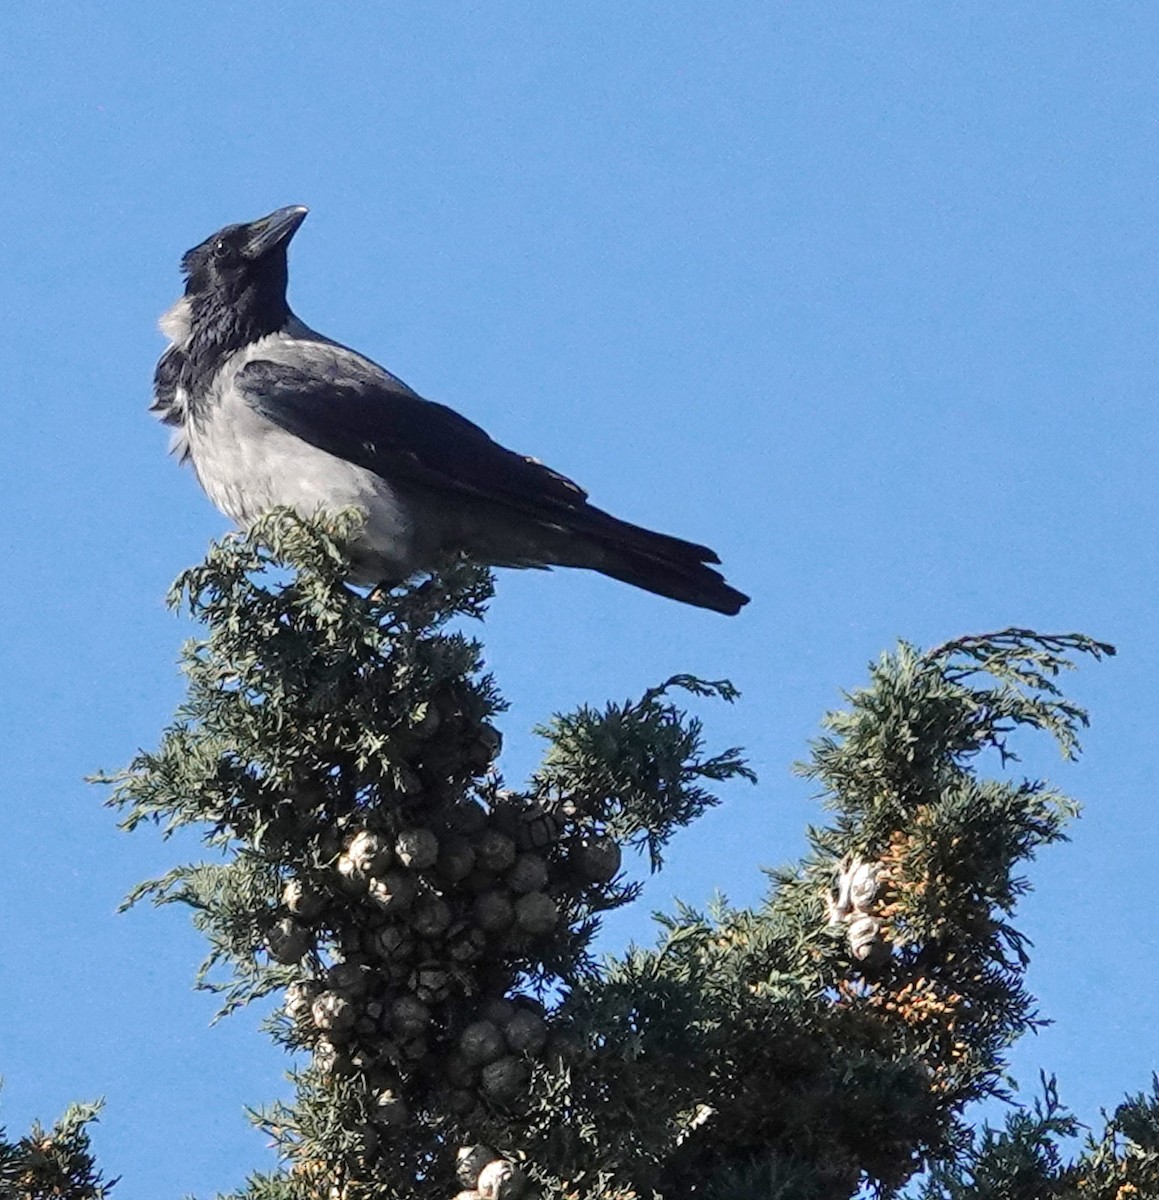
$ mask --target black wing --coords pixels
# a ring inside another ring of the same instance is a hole
[[[177,425],[184,421],[185,405],[180,397],[179,388],[181,375],[184,365],[184,353],[175,345],[170,345],[161,356],[154,371],[154,399],[149,411],[156,413],[164,424]]]
[[[235,381],[248,403],[273,423],[318,448],[396,482],[407,482],[444,491],[457,491],[550,518],[542,509],[585,510],[587,494],[576,484],[534,460],[505,449],[479,427],[446,406],[422,399],[353,351],[299,342],[294,350],[303,360],[301,364],[264,358],[252,360],[239,371]]]
[[[595,539],[607,545],[665,559],[682,571],[720,562],[712,549],[624,522],[588,503],[587,493],[574,482],[529,457],[512,452],[493,440],[485,431],[446,406],[422,398],[368,359],[334,343],[295,341],[271,348],[265,357],[252,360],[239,370],[234,382],[247,402],[273,423],[318,448],[396,482],[464,495],[523,514],[536,522]]]

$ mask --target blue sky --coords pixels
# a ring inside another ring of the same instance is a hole
[[[1065,767],[1045,744],[1026,758],[1087,805],[1072,841],[1037,862],[1022,921],[1037,944],[1030,983],[1055,1026],[1016,1050],[1014,1074],[1031,1084],[1041,1065],[1058,1072],[1064,1097],[1089,1121],[1159,1067],[1155,913],[1156,512],[1159,9],[1149,3],[787,5],[780,2],[376,5],[7,1],[0,13],[0,313],[0,535],[5,545],[0,653],[6,866],[0,874],[0,1113],[13,1130],[78,1098],[108,1097],[97,1146],[123,1200],[232,1188],[263,1156],[241,1108],[279,1093],[282,1061],[245,1016],[208,1029],[213,1002],[188,987],[202,948],[180,911],[113,913],[129,886],[193,850],[119,832],[84,777],[154,743],[181,692],[174,661],[189,628],[163,610],[164,589],[225,528],[146,412],[160,313],[179,292],[179,254],[219,225],[297,202],[313,209],[291,252],[291,300],[303,317],[581,482],[615,513],[714,545],[753,605],[732,621],[577,573],[503,575],[485,634],[489,660],[508,696],[506,773],[517,781],[537,758],[531,727],[555,710],[629,695],[680,670],[735,680],[744,700],[704,712],[715,744],[746,744],[762,777],[683,835],[639,910],[608,927],[608,947],[650,936],[645,913],[676,895],[698,904],[717,886],[742,903],[761,894],[759,867],[795,857],[818,808],[790,771],[824,712],[898,636],[922,644],[1009,624],[1087,632],[1118,644],[1119,658],[1073,677],[1072,690],[1094,716],[1082,763]]]

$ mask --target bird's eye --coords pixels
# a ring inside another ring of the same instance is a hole
[[[214,243],[212,248],[215,255],[222,257],[226,256],[230,250],[227,241],[223,238],[218,238]]]

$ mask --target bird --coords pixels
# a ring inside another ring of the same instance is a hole
[[[687,604],[734,616],[749,600],[712,568],[720,558],[709,548],[618,519],[590,503],[582,487],[534,458],[510,451],[452,408],[426,399],[376,362],[305,325],[288,306],[288,245],[309,211],[295,204],[250,222],[226,225],[183,255],[184,293],[159,321],[168,343],[156,366],[151,411],[173,429],[172,451],[191,466],[210,501],[241,528],[270,508],[285,506],[305,517],[352,508],[364,516],[349,552],[349,582],[365,587],[393,586],[461,555],[493,567],[581,567]]]

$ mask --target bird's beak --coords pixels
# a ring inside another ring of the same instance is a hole
[[[249,236],[243,247],[243,251],[247,258],[256,260],[271,250],[288,242],[306,217],[308,210],[305,206],[298,205],[281,208],[249,225]]]

